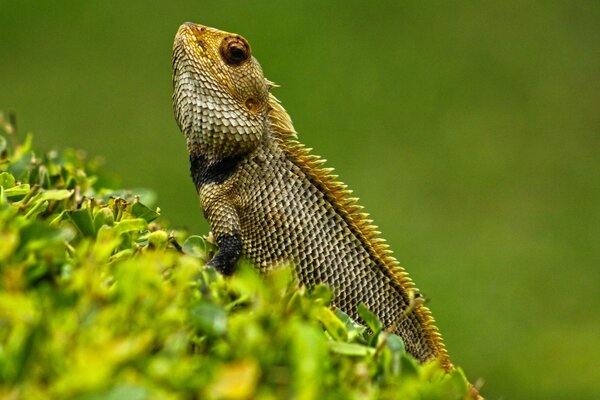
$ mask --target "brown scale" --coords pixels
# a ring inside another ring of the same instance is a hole
[[[422,303],[417,290],[405,271],[401,268],[374,226],[345,185],[336,181],[331,169],[321,167],[324,161],[300,144],[288,114],[268,90],[275,85],[265,79],[258,63],[252,56],[248,42],[238,35],[189,23],[181,26],[175,38],[173,57],[174,108],[177,121],[186,138],[192,164],[192,173],[199,192],[202,209],[221,248],[211,263],[221,269],[220,253],[238,256],[237,249],[264,271],[284,262],[293,262],[301,283],[309,287],[319,283],[329,285],[334,293],[334,305],[355,319],[360,320],[356,310],[361,301],[379,317],[388,330],[402,336],[408,352],[421,362],[437,359],[447,371],[453,368],[430,312]]]

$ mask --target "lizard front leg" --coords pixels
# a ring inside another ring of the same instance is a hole
[[[214,267],[221,273],[225,275],[231,275],[234,271],[236,262],[242,254],[242,241],[240,233],[240,226],[238,214],[236,207],[236,197],[230,183],[225,182],[223,183],[211,183],[203,186],[199,191],[200,199],[203,211],[211,227],[212,232],[216,239],[219,249],[217,253],[208,264]]]
[[[232,235],[222,235],[216,239],[219,246],[219,249],[216,255],[206,264],[212,266],[224,275],[229,276],[234,272],[236,262],[240,257],[242,253],[242,242],[239,234]]]

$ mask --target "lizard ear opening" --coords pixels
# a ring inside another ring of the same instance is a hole
[[[251,112],[256,114],[262,108],[258,99],[252,96],[250,96],[244,101],[244,105],[247,110]]]

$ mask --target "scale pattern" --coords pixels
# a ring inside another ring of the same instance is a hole
[[[408,352],[421,361],[436,359],[448,370],[453,368],[429,310],[423,305],[417,290],[404,270],[400,267],[374,226],[345,185],[336,181],[331,169],[321,167],[324,161],[299,143],[289,116],[268,90],[274,85],[265,79],[258,63],[250,54],[250,48],[246,41],[237,35],[189,23],[181,26],[175,38],[173,63],[174,109],[177,122],[185,136],[192,164],[192,174],[198,190],[202,209],[221,247],[232,247],[241,238],[242,254],[265,271],[283,262],[293,262],[300,282],[309,287],[322,282],[334,291],[334,305],[359,321],[356,308],[361,301],[381,319],[388,330],[396,333],[403,338]]]
[[[334,304],[358,321],[357,306],[361,302],[381,318],[384,326],[390,327],[403,338],[407,349],[414,357],[422,361],[437,358],[439,354],[438,336],[427,331],[429,321],[419,308],[405,316],[402,311],[408,308],[411,301],[409,291],[401,287],[394,273],[382,264],[376,255],[370,252],[359,232],[354,229],[325,194],[318,182],[311,181],[293,157],[275,145],[259,149],[244,161],[234,179],[235,194],[240,197],[240,224],[244,255],[257,264],[263,271],[290,260],[296,267],[299,281],[309,287],[322,282],[334,290]]]

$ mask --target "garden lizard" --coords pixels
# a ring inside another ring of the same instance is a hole
[[[331,169],[322,167],[324,161],[299,142],[290,118],[280,103],[269,91],[275,85],[266,79],[246,39],[238,35],[191,23],[185,23],[178,29],[173,46],[173,98],[175,118],[185,137],[190,160],[192,177],[200,198],[201,207],[220,249],[209,263],[223,274],[231,274],[238,259],[244,255],[263,271],[285,262],[293,263],[299,282],[308,287],[323,283],[333,289],[333,305],[360,322],[357,307],[361,302],[379,317],[388,332],[396,333],[403,339],[407,351],[420,362],[436,360],[448,371],[454,369],[429,310],[405,270],[401,268],[370,219],[345,185],[337,181]]]

